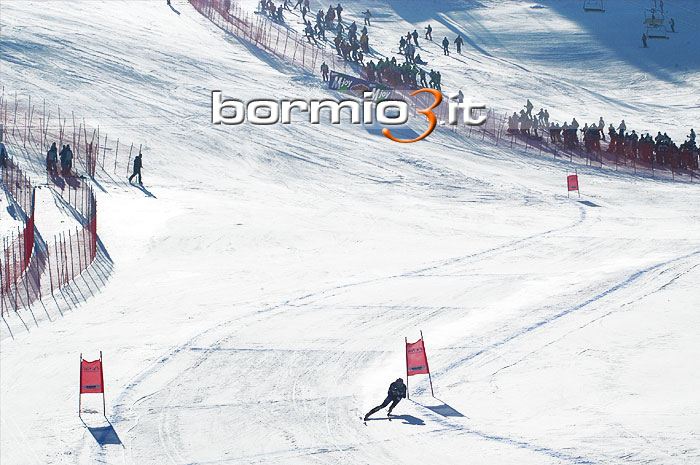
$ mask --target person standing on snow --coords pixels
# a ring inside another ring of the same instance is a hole
[[[461,54],[461,49],[463,44],[463,40],[461,37],[461,35],[458,35],[454,42],[456,45],[457,53],[460,54]]]
[[[6,164],[6,160],[8,159],[8,153],[4,144],[1,140],[0,143],[0,167],[4,168]]]
[[[364,16],[364,25],[366,25],[371,26],[370,21],[372,15],[368,8],[366,11],[362,12],[362,13]]]
[[[47,152],[46,165],[47,171],[52,174],[57,174],[57,164],[58,156],[57,147],[55,141]]]
[[[532,117],[532,113],[531,115],[532,110],[534,107],[532,103],[531,103],[529,99],[527,99],[527,102],[525,106],[526,110],[526,115],[530,118]]]
[[[544,119],[544,110],[542,107],[536,115],[539,121],[542,126],[545,126]]]
[[[449,40],[445,36],[443,40],[442,42],[444,55],[449,56]]]
[[[425,38],[430,40],[430,41],[434,40],[432,38],[432,28],[430,24],[424,29],[426,29],[426,33]]]
[[[620,136],[621,137],[625,137],[626,127],[626,125],[624,119],[623,119],[620,124],[618,128],[618,132]]]
[[[365,421],[373,414],[391,404],[386,415],[390,416],[392,411],[400,401],[402,399],[406,397],[406,386],[403,382],[403,378],[398,378],[397,380],[390,384],[387,397],[381,405],[375,407],[366,414],[363,421]]]
[[[71,171],[72,165],[72,160],[73,154],[70,148],[69,143],[63,147],[63,148],[59,155],[62,168],[62,172],[63,176],[69,176]]]
[[[420,83],[423,88],[427,88],[429,87],[427,82],[426,79],[426,75],[425,71],[421,68],[419,71],[420,81]]]
[[[135,157],[133,167],[133,171],[132,175],[129,177],[129,181],[131,184],[132,179],[136,176],[138,176],[138,183],[142,185],[141,171],[142,165],[142,155],[140,152],[139,155]]]
[[[343,9],[339,2],[336,8],[335,8],[338,21],[340,24],[342,21],[342,19],[341,14],[343,10]]]
[[[329,80],[329,67],[326,63],[325,61],[324,61],[321,66],[321,70],[324,82]]]

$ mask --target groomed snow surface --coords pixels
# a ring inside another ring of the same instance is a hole
[[[101,180],[98,192],[98,232],[112,263],[100,293],[25,331],[11,314],[2,329],[0,457],[1,464],[491,464],[691,464],[700,462],[700,342],[700,184],[666,181],[558,161],[439,131],[417,144],[401,145],[351,124],[311,126],[300,117],[291,125],[215,127],[210,124],[210,91],[219,89],[236,99],[328,97],[317,76],[302,74],[216,28],[184,1],[102,1],[3,2],[0,6],[0,72],[5,89],[62,106],[112,136],[144,145],[144,192],[123,182]],[[436,39],[460,29],[467,38],[463,57],[444,58],[435,43],[420,54],[442,71],[446,90],[460,89],[502,111],[518,110],[527,96],[559,120],[626,120],[629,128],[666,131],[680,141],[698,121],[700,60],[696,1],[666,1],[681,33],[641,50],[641,1],[611,2],[605,15],[584,15],[579,1],[399,1],[346,4],[345,18],[359,19],[368,6],[376,19],[370,31],[371,46],[387,54],[400,34],[432,23]],[[405,374],[404,339],[417,340],[423,330],[436,396],[424,375],[409,379],[411,398],[400,403],[391,422],[381,412],[364,425],[359,417],[384,399],[389,382]],[[104,356],[107,418],[103,418],[101,396],[84,395],[82,420],[77,416],[79,355],[92,359]],[[34,179],[41,179],[41,153],[17,159]],[[565,175],[577,168],[583,197],[566,197]],[[49,299],[45,311],[56,315],[57,305]],[[52,197],[45,192],[40,203],[49,209]],[[329,5],[311,1],[313,11]]]

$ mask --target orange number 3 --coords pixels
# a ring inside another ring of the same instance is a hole
[[[429,127],[423,134],[416,138],[411,140],[400,140],[394,137],[387,128],[382,129],[382,134],[393,141],[401,143],[410,143],[418,141],[428,136],[435,128],[437,124],[437,117],[431,110],[437,107],[442,101],[442,93],[435,89],[424,88],[415,91],[409,95],[412,96],[422,92],[427,92],[432,94],[435,100],[431,106],[424,110],[420,110],[416,113],[425,114],[429,123]]]

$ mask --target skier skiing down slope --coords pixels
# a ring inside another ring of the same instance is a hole
[[[364,420],[365,421],[373,414],[384,408],[390,404],[387,415],[390,416],[392,411],[400,401],[402,399],[406,397],[406,386],[403,382],[403,378],[398,378],[397,380],[390,384],[387,397],[381,405],[375,407],[365,415]]]

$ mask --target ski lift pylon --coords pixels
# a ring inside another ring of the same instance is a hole
[[[605,11],[603,0],[584,0],[583,8],[585,12],[595,12],[604,13]]]

